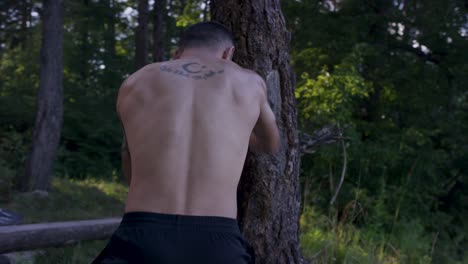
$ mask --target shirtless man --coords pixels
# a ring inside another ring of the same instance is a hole
[[[265,83],[261,77],[253,72],[242,68],[231,61],[234,50],[233,37],[224,26],[213,22],[206,22],[191,26],[182,35],[179,48],[174,55],[174,60],[147,65],[129,77],[121,86],[117,101],[117,111],[121,119],[125,134],[122,152],[123,172],[130,184],[123,220],[107,246],[93,263],[123,263],[190,264],[194,263],[211,264],[235,264],[254,263],[253,250],[241,235],[236,220],[237,213],[236,192],[248,147],[267,152],[275,152],[279,144],[279,134],[274,115],[268,104]]]

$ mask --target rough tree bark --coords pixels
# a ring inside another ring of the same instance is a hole
[[[239,186],[238,197],[238,218],[241,229],[246,237],[255,249],[258,263],[265,263],[269,264],[280,263],[290,264],[303,263],[299,248],[299,231],[300,197],[299,180],[300,154],[297,125],[296,104],[294,94],[294,81],[289,62],[290,38],[280,6],[280,0],[211,0],[211,19],[227,26],[235,34],[237,51],[234,60],[242,66],[254,70],[264,77],[267,83],[268,99],[277,118],[281,136],[281,145],[279,153],[275,155],[269,155],[249,152]]]
[[[167,12],[166,7],[166,0],[154,0],[154,6],[153,10],[154,14],[153,27],[153,62],[159,62],[165,60],[165,48],[164,41],[166,37],[166,21],[165,17]]]
[[[19,189],[23,191],[27,191],[36,189],[41,190],[48,190],[51,185],[53,166],[59,144],[63,117],[63,98],[62,75],[63,26],[64,6],[64,0],[44,0],[43,10],[44,10],[42,30],[41,64],[39,89],[37,99],[37,109],[32,143],[32,147],[27,160],[25,173],[19,180]]]
[[[148,41],[149,43],[148,34],[149,7],[148,0],[138,0],[138,26],[136,30],[135,42],[135,68],[138,69],[146,65],[148,61]]]

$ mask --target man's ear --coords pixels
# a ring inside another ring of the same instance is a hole
[[[173,58],[175,60],[180,58],[183,52],[183,51],[182,49],[178,49],[174,51],[172,59]]]
[[[223,51],[222,59],[228,60],[232,60],[235,50],[235,48],[231,46],[231,47],[228,48]]]

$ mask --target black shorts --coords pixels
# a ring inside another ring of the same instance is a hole
[[[125,213],[120,225],[111,238],[109,242],[102,252],[93,262],[103,264],[118,264],[122,263],[141,264],[244,264],[256,263],[253,249],[242,236],[235,219],[220,217],[190,216],[140,212]]]

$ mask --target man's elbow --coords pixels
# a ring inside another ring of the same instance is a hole
[[[122,165],[122,173],[123,177],[126,181],[129,186],[131,182],[131,163],[130,158],[127,152],[122,152],[122,157],[121,161]]]
[[[264,151],[268,153],[274,154],[278,153],[280,146],[280,137],[279,132],[277,129],[273,134],[267,145],[264,147]]]
[[[270,153],[275,154],[279,152],[280,145],[280,141],[279,136],[271,145],[269,151]]]

